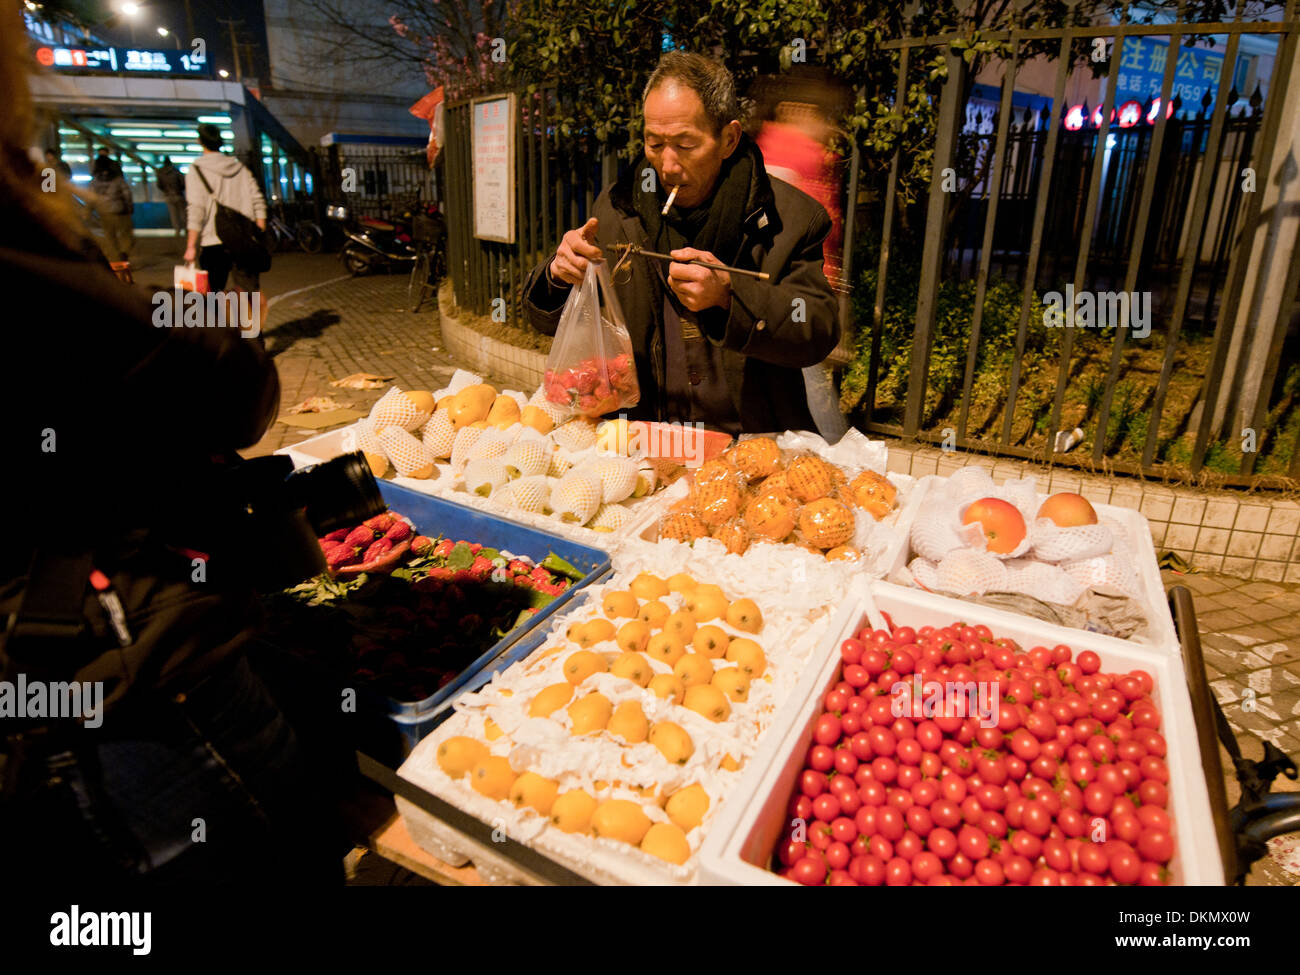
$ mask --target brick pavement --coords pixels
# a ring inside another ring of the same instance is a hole
[[[282,376],[282,409],[313,395],[329,395],[342,405],[365,411],[384,392],[338,389],[328,382],[360,370],[390,376],[403,389],[437,389],[448,381],[457,365],[443,346],[434,302],[428,301],[418,315],[406,311],[406,277],[381,275],[326,283],[275,301],[263,333]],[[1163,572],[1166,587],[1181,583],[1192,590],[1210,682],[1249,758],[1260,757],[1253,737],[1265,738],[1293,757],[1300,756],[1300,586],[1279,583],[1247,582],[1224,575]],[[248,455],[266,453],[318,434],[277,423]],[[1269,885],[1300,885],[1300,877],[1287,872],[1275,858],[1257,863],[1249,883]],[[338,263],[326,256],[311,259],[319,263],[319,282],[338,276]],[[1230,805],[1237,800],[1237,785],[1229,770],[1227,784]],[[1277,790],[1297,790],[1300,785],[1280,777],[1275,784]],[[1231,762],[1223,752],[1224,767],[1231,771]]]

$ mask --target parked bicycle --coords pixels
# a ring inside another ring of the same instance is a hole
[[[283,201],[274,200],[268,218],[266,237],[268,249],[273,253],[283,248],[287,242],[294,242],[306,253],[317,254],[322,251],[324,243],[324,235],[320,227],[313,221],[306,219],[299,219],[295,225],[290,225],[286,216]]]
[[[424,212],[415,216],[412,226],[412,236],[417,255],[408,287],[408,295],[411,313],[418,312],[425,299],[432,293],[436,295],[437,288],[446,272],[445,246],[446,236],[445,220],[435,207],[431,205]]]

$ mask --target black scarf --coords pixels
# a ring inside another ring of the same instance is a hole
[[[711,198],[691,210],[673,206],[666,217],[660,214],[667,195],[661,185],[653,192],[634,191],[634,206],[647,235],[649,249],[664,253],[687,246],[712,253],[723,263],[736,264],[742,242],[744,221],[756,196],[756,173],[755,158],[758,148],[747,135],[743,135],[736,150],[724,160]],[[638,172],[650,163],[644,157]]]

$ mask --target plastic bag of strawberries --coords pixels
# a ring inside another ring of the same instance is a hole
[[[544,384],[547,401],[592,418],[636,405],[640,394],[630,338],[604,263],[589,262],[582,284],[572,289],[563,309],[548,361]]]

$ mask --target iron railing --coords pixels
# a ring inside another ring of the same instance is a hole
[[[1220,437],[1213,410],[1241,309],[1248,262],[1262,217],[1263,181],[1273,174],[1283,107],[1297,41],[1296,0],[1288,0],[1278,20],[1245,21],[1246,4],[1240,4],[1229,23],[1189,23],[1182,16],[1163,24],[1132,24],[1127,3],[1116,23],[1049,29],[1012,29],[980,35],[1009,45],[993,133],[963,134],[965,65],[952,45],[961,35],[899,38],[882,46],[899,52],[895,104],[901,104],[918,66],[940,51],[947,63],[933,134],[932,189],[959,153],[985,154],[978,181],[964,208],[948,214],[944,192],[928,192],[906,397],[892,423],[882,419],[877,404],[891,247],[899,228],[896,193],[902,148],[891,157],[880,217],[875,301],[869,321],[869,374],[859,426],[868,431],[990,453],[1160,477],[1183,472],[1201,475],[1211,443]],[[1058,453],[1057,438],[1075,359],[1075,328],[1060,329],[1055,385],[1046,425],[1031,435],[1015,431],[1028,333],[1035,296],[1070,285],[1077,291],[1152,291],[1162,307],[1151,331],[1163,330],[1164,348],[1158,377],[1145,392],[1150,414],[1140,458],[1117,459],[1106,435],[1131,329],[1125,324],[1114,330],[1091,440],[1074,454]],[[1227,36],[1219,85],[1200,105],[1156,111],[1154,124],[1121,131],[1112,122],[1124,42],[1137,37],[1169,38],[1159,105],[1168,106],[1180,50],[1200,39]],[[972,436],[970,415],[988,287],[997,278],[1017,282],[1022,296],[1000,418],[988,435]],[[935,392],[929,381],[938,291],[944,282],[966,280],[974,271],[975,296],[956,421],[936,424],[926,409]],[[1181,338],[1191,322],[1211,332],[1191,459],[1176,472],[1156,452]],[[1076,47],[1098,38],[1112,41],[1100,125],[1070,132],[1062,124],[1067,79],[1076,67]],[[1050,113],[1012,110],[1022,46],[1032,40],[1057,46]],[[1273,36],[1278,44],[1266,105],[1256,90],[1248,108],[1238,104],[1232,71],[1243,34]],[[1270,329],[1272,348],[1250,424],[1262,431],[1300,278],[1298,253]],[[1220,478],[1228,484],[1257,487],[1256,452],[1244,452],[1238,472]],[[1260,192],[1235,192],[1244,167],[1258,173]],[[1300,478],[1300,441],[1297,437],[1287,473]]]

